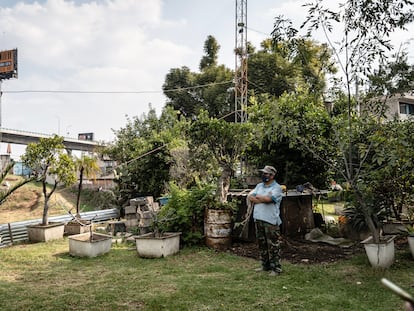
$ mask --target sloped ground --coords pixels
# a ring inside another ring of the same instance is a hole
[[[4,203],[0,205],[0,223],[7,223],[40,218],[42,217],[44,200],[41,187],[31,183],[29,183],[15,191],[12,195],[8,197]],[[49,208],[49,216],[65,214],[69,210],[74,207],[75,198],[73,199],[68,195],[68,191],[61,192],[58,188],[50,200]],[[19,177],[15,176],[5,178],[5,180],[12,184],[17,181]],[[5,189],[5,185],[1,185],[0,191]]]

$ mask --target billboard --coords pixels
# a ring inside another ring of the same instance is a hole
[[[0,51],[0,80],[13,78],[17,78],[17,72],[18,74],[17,67],[18,69],[17,62],[17,49],[13,49],[13,50]]]
[[[78,136],[78,140],[84,140],[93,141],[94,133],[79,133]]]

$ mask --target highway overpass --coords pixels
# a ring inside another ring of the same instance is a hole
[[[55,135],[44,134],[11,129],[4,128],[0,128],[0,142],[16,144],[24,145],[28,145],[30,143],[34,143],[38,142],[40,138],[50,138]],[[91,152],[95,151],[97,147],[105,145],[96,141],[85,140],[81,140],[74,138],[65,137],[63,142],[67,150],[74,150]]]

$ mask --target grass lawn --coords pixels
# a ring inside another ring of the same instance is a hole
[[[283,261],[284,273],[278,277],[270,277],[266,274],[253,272],[258,265],[256,260],[237,256],[227,252],[218,252],[205,248],[185,248],[176,255],[160,259],[142,259],[138,257],[133,244],[124,244],[114,245],[111,251],[105,255],[97,258],[83,259],[71,257],[68,252],[68,239],[53,242],[21,245],[0,249],[0,310],[7,310],[309,310],[402,310],[402,301],[379,283],[382,277],[387,277],[409,291],[414,282],[413,260],[408,250],[397,251],[396,263],[386,271],[372,269],[364,255],[358,256],[350,260],[330,264],[310,265],[305,264],[295,265]]]

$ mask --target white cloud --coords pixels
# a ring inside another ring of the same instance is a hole
[[[159,113],[166,102],[161,90],[165,76],[171,68],[186,66],[196,71],[203,53],[203,45],[208,35],[213,35],[220,45],[219,62],[234,69],[235,21],[235,0],[229,0],[47,0],[0,0],[0,50],[18,48],[19,58],[19,79],[4,81],[1,111],[2,127],[45,133],[56,133],[60,127],[60,134],[65,136],[68,131],[73,136],[82,132],[94,132],[96,140],[113,140],[112,128],[116,130],[126,125],[125,115],[139,116],[148,111],[149,102]],[[308,13],[302,6],[304,0],[251,0],[248,4],[248,39],[258,48],[261,41],[268,37],[273,28],[274,17],[281,14],[292,19],[297,28]],[[158,91],[158,93],[120,94],[98,94],[6,93],[11,90],[70,90],[93,91]],[[393,39],[402,41],[405,36],[395,35]],[[4,153],[5,147],[0,146],[0,153]]]
[[[66,134],[67,127],[73,136],[80,132],[95,132],[95,139],[108,141],[113,139],[111,128],[118,129],[126,124],[125,115],[141,115],[148,110],[149,102],[159,111],[164,104],[165,99],[161,92],[162,83],[170,68],[182,66],[187,58],[194,53],[190,47],[175,42],[163,34],[164,30],[183,26],[183,21],[163,20],[161,16],[162,2],[157,0],[130,0],[96,1],[77,4],[72,1],[50,0],[42,2],[27,3],[21,2],[7,8],[0,8],[0,51],[17,47],[19,55],[19,79],[3,82],[2,115],[2,127],[47,133],[56,133],[59,126],[62,135]],[[7,93],[8,90],[54,90],[111,91],[158,91],[158,93],[142,94],[97,94]]]

